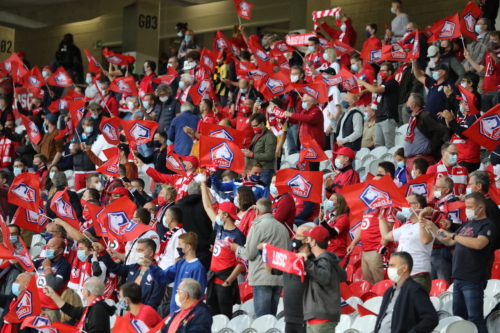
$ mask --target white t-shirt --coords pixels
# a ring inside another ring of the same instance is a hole
[[[133,241],[128,241],[126,244],[125,253],[126,257],[128,253],[128,256],[126,262],[127,265],[129,265],[137,263],[136,255],[137,241],[140,239],[147,239],[147,238],[151,239],[155,242],[157,250],[159,248],[160,244],[159,236],[158,235],[155,231],[151,230],[150,230],[141,235],[141,237]]]
[[[332,132],[334,132],[336,127],[337,121],[333,119],[334,118],[330,119],[326,116],[328,112],[332,114],[333,115],[337,112],[336,107],[337,105],[341,105],[341,97],[340,92],[337,86],[330,86],[332,87],[328,87],[328,97],[332,96],[332,99],[323,110],[324,120],[324,131],[326,132],[327,129],[330,124],[332,125]]]
[[[408,252],[412,256],[413,262],[413,268],[411,274],[411,276],[422,273],[431,273],[431,254],[433,245],[433,241],[426,245],[423,244],[420,237],[421,228],[419,223],[413,223],[409,222],[399,228],[392,230],[394,241],[400,242],[397,249],[398,253],[402,251]],[[427,232],[424,228],[423,232]]]
[[[162,255],[158,265],[162,270],[164,270],[171,266],[175,264],[175,259],[179,258],[179,254],[177,250],[179,236],[187,232],[182,228],[181,228],[175,232],[170,239],[167,245],[163,255]]]

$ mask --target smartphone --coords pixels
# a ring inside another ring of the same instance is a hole
[[[443,233],[439,233],[438,236],[438,238],[444,238],[447,236]]]

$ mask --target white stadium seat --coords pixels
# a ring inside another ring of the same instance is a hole
[[[500,332],[500,310],[494,312],[489,316],[486,325],[487,323],[488,332],[491,333],[495,333]]]
[[[242,332],[245,333],[259,333],[268,331],[270,329],[274,328],[277,322],[277,318],[272,315],[264,315],[254,320],[250,327]]]
[[[376,159],[380,159],[381,156],[388,152],[388,151],[387,147],[378,147],[374,149],[370,152],[370,155],[374,156]]]
[[[393,155],[398,149],[403,148],[403,145],[397,145],[393,147],[388,150],[388,153]]]
[[[390,153],[387,153],[383,154],[380,158],[381,160],[390,162],[395,163],[395,159],[393,154]]]
[[[440,320],[437,326],[435,327],[433,332],[439,332],[445,327],[451,323],[454,322],[458,321],[462,321],[464,320],[460,317],[456,316],[451,316],[453,317],[450,317]]]
[[[485,297],[483,301],[483,314],[485,318],[492,310],[495,306],[496,306],[497,302],[494,298],[490,297]]]
[[[484,293],[485,297],[494,297],[498,294],[500,293],[500,280],[494,279],[490,279],[489,281],[488,279],[486,290],[485,288]]]
[[[341,315],[341,317],[340,321],[337,326],[335,330],[335,333],[342,333],[351,327],[352,323],[351,321],[351,317],[348,315]]]
[[[452,299],[452,292],[448,291],[446,291],[442,293],[437,297],[441,300],[442,304],[443,304],[449,300]]]
[[[363,305],[366,308],[372,312],[378,314],[381,306],[383,297],[377,296],[379,297],[374,297],[366,301]]]
[[[477,333],[478,331],[476,325],[469,321],[463,320],[460,321],[452,322],[445,327],[440,330],[440,333]]]
[[[218,333],[219,331],[227,326],[229,322],[229,318],[226,316],[222,314],[214,316],[213,317],[213,321],[212,325],[211,330],[213,333]]]
[[[371,315],[367,315],[362,317],[357,317],[352,325],[351,329],[355,329],[362,333],[369,333],[373,332],[377,318],[377,316]]]
[[[368,165],[366,169],[368,173],[369,172],[373,174],[373,175],[377,175],[378,171],[378,164],[384,161],[380,159],[374,159],[376,160],[371,160]]]
[[[441,310],[446,311],[451,314],[453,313],[453,299],[451,299],[447,301],[442,303]]]
[[[441,300],[437,297],[430,297],[430,299],[436,311],[442,310],[441,309],[442,305]]]
[[[277,319],[284,317],[284,305],[283,298],[280,298],[277,310]]]
[[[219,331],[219,333],[242,333],[245,329],[249,328],[252,322],[252,318],[250,316],[246,315],[241,315],[234,318],[228,323],[227,327]]]
[[[248,315],[252,318],[254,317],[254,301],[255,300],[251,299],[242,304],[239,310],[244,312],[244,313]]]
[[[285,321],[284,317],[277,321],[274,327],[267,330],[265,333],[285,333],[285,324],[286,326],[284,319]]]

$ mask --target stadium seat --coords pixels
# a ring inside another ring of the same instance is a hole
[[[358,152],[356,152],[355,158],[358,159],[362,159],[362,158],[370,153],[370,149],[369,149],[365,147],[361,148]]]
[[[360,179],[362,179],[366,174],[366,168],[364,166],[360,166],[360,167],[355,170],[358,172]],[[359,164],[361,165],[361,163]]]
[[[500,310],[493,312],[488,318],[486,325],[489,333],[493,333],[500,332]]]
[[[228,323],[227,327],[219,331],[219,333],[242,333],[245,329],[249,328],[252,322],[252,318],[247,315],[242,315],[234,318]]]
[[[233,316],[239,309],[240,311],[241,304],[237,304],[233,305]]]
[[[456,316],[451,316],[453,317],[450,317],[440,320],[438,324],[434,329],[434,332],[440,332],[440,331],[451,323],[459,321],[463,321],[464,320],[460,317]]]
[[[492,268],[491,278],[494,279],[500,280],[500,262],[494,262]]]
[[[452,292],[448,291],[446,291],[437,296],[440,300],[441,300],[442,304],[446,303],[447,301],[452,299],[453,297],[453,296]]]
[[[116,320],[116,315],[112,315],[111,317],[110,315],[110,329],[112,330],[114,327]]]
[[[239,311],[241,311],[246,314],[250,316],[252,319],[254,316],[254,301],[255,300],[251,299],[242,304]]]
[[[351,283],[352,282],[352,278],[354,274],[355,269],[353,265],[347,265],[347,267],[345,269],[347,276],[347,283]]]
[[[494,297],[498,294],[500,293],[500,280],[496,279],[492,279],[488,280],[486,289],[484,291],[485,297]]]
[[[497,302],[494,298],[489,297],[485,297],[483,301],[483,313],[484,317],[487,317],[488,313],[489,315],[490,313],[495,306],[496,306]]]
[[[356,309],[358,304],[363,305],[364,302],[363,302],[361,298],[354,296],[353,296],[346,300],[346,301],[350,306]]]
[[[284,317],[284,302],[282,296],[279,300],[277,311],[277,319],[282,319],[280,318]]]
[[[335,333],[344,333],[344,331],[350,328],[352,323],[351,321],[351,317],[348,315],[341,315],[341,318],[335,330]]]
[[[32,260],[36,260],[40,254],[43,248],[46,244],[46,240],[39,234],[35,234],[32,238],[31,247],[29,251],[30,257],[31,255]]]
[[[399,149],[405,147],[402,145],[397,145],[393,147],[388,150],[388,153],[392,155],[394,155],[395,152]]]
[[[353,283],[359,281],[360,281],[364,279],[363,272],[361,267],[359,267],[355,272],[353,276]]]
[[[244,282],[239,284],[240,298],[243,303],[253,298],[253,290],[252,286],[249,285],[247,281]]]
[[[362,281],[353,282],[349,287],[353,295],[357,297],[361,298],[363,294],[364,294],[370,290],[372,286],[371,286],[370,282],[369,282],[365,280],[360,280]]]
[[[447,282],[445,280],[439,279],[437,279],[432,281],[432,285],[431,289],[430,296],[438,296],[447,290],[449,286]]]
[[[350,264],[352,265],[356,265],[356,263],[360,262],[362,259],[361,247],[360,246],[356,246],[351,253],[350,258]]]
[[[214,316],[213,317],[213,321],[212,325],[211,330],[213,333],[218,333],[221,329],[226,327],[227,326],[229,322],[229,318],[226,316],[222,314]]]
[[[378,167],[379,163],[383,162],[383,160],[379,159],[375,159],[370,161],[369,162],[367,166],[366,170],[374,175],[377,175],[378,173]],[[365,166],[366,168],[366,165]]]
[[[357,317],[354,321],[351,327],[353,329],[355,329],[362,333],[369,333],[373,332],[377,318],[377,316],[371,315],[361,317]]]
[[[374,297],[364,302],[363,306],[372,312],[378,314],[379,312],[383,297]]]
[[[437,297],[430,297],[430,299],[436,311],[437,311],[441,310],[442,306],[441,300]]]
[[[477,328],[475,324],[469,321],[463,320],[459,321],[456,321],[449,324],[445,327],[440,330],[440,333],[476,333],[478,332]]]
[[[444,318],[452,317],[452,314],[444,310],[441,310],[437,311],[437,312],[439,320],[446,319]]]
[[[494,253],[495,256],[494,261],[496,262],[500,262],[500,250],[495,250]]]
[[[277,320],[273,315],[264,315],[254,320],[251,325],[249,329],[245,329],[242,333],[256,333],[265,332],[275,327]]]
[[[370,290],[380,296],[383,296],[386,290],[393,285],[393,282],[390,280],[384,280],[375,284]]]
[[[361,296],[362,301],[365,302],[372,298],[378,297],[380,296],[375,293],[370,291],[369,291],[365,293]]]
[[[267,330],[265,333],[285,333],[285,324],[284,317],[278,320],[277,321],[274,327]]]
[[[446,311],[447,312],[451,314],[453,314],[453,299],[450,299],[449,301],[443,302],[440,310]]]
[[[374,149],[370,152],[370,155],[374,156],[376,159],[380,159],[382,155],[383,155],[388,152],[388,151],[387,147],[378,147]]]
[[[390,162],[395,163],[395,159],[393,154],[390,153],[387,153],[383,154],[380,158],[381,160]]]

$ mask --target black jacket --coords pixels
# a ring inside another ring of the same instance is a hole
[[[212,222],[208,216],[203,206],[202,200],[202,196],[198,194],[191,194],[179,200],[176,205],[182,212],[182,221],[183,227],[186,232],[193,232],[197,234],[198,238],[198,242],[197,251],[209,251],[210,245],[214,243],[215,237],[213,230]]]
[[[94,171],[96,167],[95,165],[89,157],[87,153],[80,149],[79,148],[73,156],[74,170],[77,171],[81,171],[85,172]],[[98,132],[94,132],[90,135],[86,137],[88,138],[82,140],[82,142],[91,147],[95,142],[100,134]],[[79,134],[74,134],[77,135]]]
[[[430,333],[439,324],[439,318],[435,309],[431,302],[428,294],[419,283],[415,282],[410,276],[404,283],[394,306],[391,323],[391,333]],[[394,287],[392,286],[385,292],[375,326],[375,333],[379,332],[380,326],[388,307],[391,297],[393,293]]]
[[[154,167],[154,169],[161,173],[166,174],[175,174],[175,172],[171,170],[166,167],[166,155],[167,149],[166,147],[162,150],[157,150],[155,151],[150,155],[146,157],[140,154],[138,154],[138,156],[144,163],[148,164],[153,163]],[[147,145],[151,143],[152,145],[152,141],[146,143]]]
[[[115,314],[116,309],[114,306],[110,306],[104,301],[99,301],[94,304],[88,311],[86,315],[83,330],[88,333],[110,333],[110,317]],[[75,307],[67,303],[66,302],[60,310],[69,316],[79,322],[85,310],[85,307]]]
[[[204,302],[200,301],[195,305],[182,321],[175,333],[201,333],[210,332],[213,321],[210,309]],[[170,315],[168,319],[165,320],[166,323],[160,332],[164,333],[168,332],[171,324],[176,316],[179,314],[180,310]]]
[[[437,162],[441,158],[441,147],[444,142],[445,132],[446,134],[446,129],[443,125],[436,122],[432,116],[428,112],[424,111],[417,116],[417,122],[416,126],[421,133],[428,139],[430,140],[432,154]]]
[[[399,104],[406,104],[411,93],[416,93],[423,94],[423,84],[417,79],[413,73],[412,69],[412,65],[410,63],[403,72],[400,84]],[[419,68],[425,68],[424,66]]]
[[[71,206],[72,206],[75,211],[78,220],[80,220],[82,216],[82,208],[80,199],[77,194],[77,193],[70,190],[68,190],[67,193],[69,197]],[[57,192],[62,191],[67,187],[61,186],[56,188],[56,192],[54,194],[47,202],[45,206],[45,210],[46,214],[49,218],[53,219],[58,217],[55,212],[51,210],[50,206],[52,202],[53,197]]]
[[[491,198],[487,198],[486,201],[486,216],[494,223],[498,231],[499,229],[500,231],[500,210],[497,205]],[[496,240],[494,244],[493,250],[500,249],[500,232],[497,232]]]

